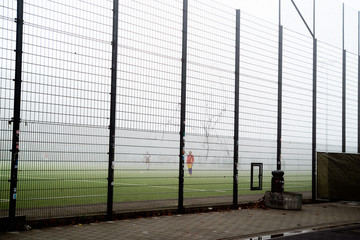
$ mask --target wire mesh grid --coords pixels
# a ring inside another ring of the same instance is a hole
[[[285,185],[286,189],[292,189],[292,191],[311,191],[312,147],[312,109],[313,105],[312,101],[313,97],[313,39],[285,28],[284,31],[283,78],[282,119],[282,146],[281,165],[282,169],[285,173]]]
[[[185,205],[190,204],[189,198],[221,196],[232,196],[232,188],[233,176],[232,172],[233,160],[234,108],[234,90],[235,82],[234,78],[235,62],[235,25],[236,21],[235,10],[222,5],[214,1],[210,4],[204,1],[189,1],[189,8],[187,77],[186,100],[186,125],[185,148],[186,153],[184,189]]]
[[[111,1],[102,1],[100,6],[88,1],[24,1],[24,27],[21,123],[21,163],[19,164],[17,214],[26,214],[27,209],[39,208],[34,218],[44,218],[54,216],[70,216],[81,214],[82,209],[75,205],[100,204],[106,203],[108,148],[107,142],[108,136],[108,126],[110,82],[112,9]],[[101,205],[89,210],[99,212],[106,210],[105,205]]]
[[[263,189],[267,191],[270,187],[271,177],[271,171],[276,169],[277,109],[278,73],[278,27],[275,25],[245,13],[241,13],[240,38],[240,108],[239,113],[240,121],[239,162],[239,174],[246,177],[244,182],[239,182],[239,190],[247,192],[250,187],[250,169],[251,163],[263,163],[264,167],[263,185]]]
[[[120,1],[119,24],[118,82],[117,97],[116,145],[114,202],[125,202],[151,200],[176,199],[178,194],[179,128],[181,81],[182,19],[182,1],[170,1]],[[144,204],[138,208],[146,207]]]
[[[9,203],[9,192],[10,186],[8,180],[10,179],[11,159],[12,131],[11,123],[12,117],[12,110],[14,103],[13,99],[14,97],[13,90],[14,92],[13,80],[15,77],[15,53],[14,53],[16,42],[16,21],[15,23],[17,9],[16,2],[8,0],[0,3],[0,17],[1,21],[0,30],[0,63],[1,61],[0,69],[1,73],[0,74],[0,217],[6,217],[8,213]]]
[[[112,0],[93,1],[26,0],[24,6],[24,24],[20,140],[20,162],[18,170],[18,182],[17,215],[26,215],[28,219],[62,217],[105,212],[108,195],[109,141],[113,7]],[[175,207],[179,192],[179,155],[180,134],[183,6],[182,0],[156,1],[120,0],[119,11],[115,152],[114,211],[161,207]],[[196,198],[200,204],[211,198],[220,203],[225,199],[232,200],[233,191],[235,84],[235,41],[236,23],[235,10],[217,1],[189,1],[187,60],[186,119],[185,155],[193,154],[195,163],[188,166],[185,158],[185,173],[184,189],[185,205],[191,205]],[[271,171],[276,169],[278,108],[278,67],[279,27],[241,11],[240,28],[240,80],[238,186],[239,194],[258,194],[270,188]],[[312,87],[312,39],[285,28],[283,42],[282,137],[282,167],[285,173],[287,191],[309,191],[311,187]],[[16,23],[16,3],[6,0],[1,3],[1,24],[0,141],[0,217],[6,217],[9,206],[9,186],[13,123],[14,88]],[[342,135],[342,49],[318,41],[317,62],[317,151],[340,152]],[[346,53],[346,144],[348,152],[356,152],[357,134],[357,54]],[[250,191],[250,163],[260,163],[264,165],[263,191]],[[131,202],[141,203],[130,207]]]
[[[318,51],[317,87],[317,151],[322,152],[341,152],[342,148],[341,144],[342,134],[342,55],[342,50],[333,46],[332,46],[320,41],[318,43]]]
[[[358,117],[357,119],[358,113],[358,58],[357,54],[354,54],[350,52],[347,52],[346,57],[346,152],[353,153],[357,153],[358,151],[357,141],[358,137]]]

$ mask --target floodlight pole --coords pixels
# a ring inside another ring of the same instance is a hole
[[[316,139],[316,135],[317,127],[316,129],[317,119],[317,113],[316,115],[317,109],[317,40],[315,35],[316,19],[316,5],[315,0],[313,0],[313,30],[312,32],[302,15],[300,11],[297,7],[294,1],[295,0],[291,0],[296,10],[303,21],[306,27],[313,39],[313,97],[312,122],[312,201],[316,201],[316,148],[317,144]]]

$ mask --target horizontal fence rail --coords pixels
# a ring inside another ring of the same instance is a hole
[[[358,148],[358,94],[359,70],[358,55],[327,43],[266,21],[227,6],[217,1],[194,0],[122,1],[113,0],[89,1],[6,0],[0,3],[0,185],[0,218],[24,216],[29,220],[47,219],[100,214],[111,218],[114,213],[160,209],[177,209],[181,212],[188,207],[211,204],[228,204],[236,207],[244,195],[259,197],[271,189],[272,171],[281,168],[285,173],[285,190],[314,194],[314,151],[342,152],[344,145],[346,152],[356,153]],[[251,174],[252,166],[256,166],[264,172],[262,176]],[[250,185],[263,186],[253,191]],[[19,23],[19,13],[24,18]]]

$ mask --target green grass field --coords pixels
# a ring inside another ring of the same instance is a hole
[[[67,170],[47,171],[43,170],[19,171],[18,175],[17,198],[17,208],[31,208],[57,206],[66,206],[86,204],[106,203],[107,199],[107,172],[96,169],[86,169],[88,170],[76,171]],[[149,200],[176,199],[178,196],[178,172],[169,170],[134,170],[128,171],[115,171],[114,192],[114,202],[144,201]],[[232,171],[195,171],[192,177],[185,175],[184,184],[184,198],[212,197],[223,196],[232,196],[233,190],[233,182]],[[239,172],[238,187],[239,195],[250,194],[260,194],[270,189],[271,181],[271,172],[264,172],[263,190],[253,191],[250,190],[250,176]],[[311,191],[311,176],[305,176],[289,175],[285,177],[285,191]],[[9,185],[8,181],[9,177],[3,173],[0,178],[1,184],[0,200],[1,205],[0,209],[4,210],[8,208],[9,196]]]

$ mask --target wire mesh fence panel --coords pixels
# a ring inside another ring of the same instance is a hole
[[[108,128],[110,81],[112,25],[112,1],[103,1],[96,3],[89,1],[29,1],[24,2],[24,28],[21,121],[21,137],[18,183],[17,213],[31,219],[82,215],[94,212],[105,212],[107,184],[108,144]]]
[[[10,181],[11,159],[12,135],[12,128],[11,121],[13,116],[14,96],[14,87],[13,80],[15,77],[15,54],[14,50],[16,49],[16,21],[15,23],[17,7],[15,1],[7,0],[0,3],[0,17],[1,21],[0,28],[0,63],[1,61],[0,70],[0,217],[7,217],[9,207],[10,191],[9,193],[10,186],[9,179]]]
[[[114,194],[115,210],[129,209],[133,207],[138,209],[161,206],[176,206],[176,201],[162,202],[158,200],[173,199],[178,198],[179,150],[181,75],[182,27],[182,1],[129,1],[120,1],[119,26],[118,75],[117,94],[116,142]]]
[[[328,152],[342,152],[342,147],[341,143],[342,141],[342,78],[342,50],[320,41],[318,42],[317,61],[317,151]]]
[[[239,156],[239,193],[258,194],[270,189],[271,181],[271,171],[276,170],[277,136],[277,115],[278,67],[277,63],[278,59],[278,26],[245,13],[241,13],[240,40],[240,103],[239,122],[240,126]],[[264,168],[263,185],[263,191],[250,191],[250,175],[251,163],[262,163]]]
[[[232,196],[233,168],[234,105],[235,67],[235,35],[236,11],[214,1],[189,1],[188,49],[186,111],[185,170],[184,191],[185,205],[193,204],[191,199],[203,197]]]
[[[24,0],[23,43],[16,45],[18,27],[23,25],[17,19],[17,1],[3,0],[0,5],[0,218],[11,216],[9,209],[16,197],[16,215],[25,215],[28,220],[110,213],[109,209],[117,212],[180,207],[184,196],[184,205],[229,203],[234,200],[234,161],[235,112],[239,111],[239,119],[238,196],[262,194],[271,187],[271,172],[280,166],[285,173],[285,191],[310,191],[312,186],[313,61],[313,39],[245,13],[240,12],[240,88],[236,89],[236,10],[214,0],[188,1],[187,31],[183,32],[184,1],[180,0],[119,0],[118,29],[114,29],[114,1],[68,0]],[[317,84],[316,151],[341,152],[344,133],[347,152],[357,152],[358,118],[358,55],[353,53],[353,41],[349,40],[344,44],[350,48],[343,63],[343,50],[318,40],[317,48]],[[17,140],[17,113],[16,94],[21,81],[20,141]],[[260,178],[250,179],[253,166],[264,171],[261,185]],[[179,153],[185,138],[185,165],[181,165]],[[281,119],[281,148],[277,145],[278,125]],[[18,185],[12,199],[9,180]],[[19,146],[19,165],[10,159],[17,151]],[[239,90],[239,109],[235,109],[235,91]],[[346,89],[343,88],[343,66],[346,66]],[[22,56],[22,69],[15,65],[18,55]],[[251,182],[262,186],[262,190],[251,190]],[[282,71],[282,84],[279,90],[279,67]],[[184,95],[183,75],[186,75],[186,99]],[[183,194],[182,189],[182,166],[185,171]],[[183,45],[183,33],[187,34],[187,46]],[[186,107],[184,123],[180,112]],[[187,50],[187,59],[182,58],[183,50]],[[115,127],[115,146],[111,143]],[[111,65],[117,56],[116,69]],[[343,89],[346,105],[343,109]],[[180,128],[185,123],[185,135]],[[115,148],[115,160],[112,166],[113,152]],[[283,48],[280,62],[279,47]],[[278,149],[281,154],[280,163],[277,155]],[[352,11],[353,20],[358,15]],[[278,37],[283,29],[283,39]],[[186,62],[187,70],[181,68]],[[113,41],[116,32],[118,41]],[[118,78],[112,77],[115,70]],[[346,125],[343,133],[343,119]],[[114,168],[114,182],[111,176]]]
[[[311,191],[312,177],[312,124],[313,118],[312,109],[313,105],[312,101],[313,97],[313,39],[285,28],[284,30],[283,53],[283,78],[282,117],[282,134],[281,139],[282,145],[281,164],[281,168],[285,173],[285,191]]]
[[[357,153],[358,151],[358,120],[358,55],[347,51],[346,58],[346,153]]]

